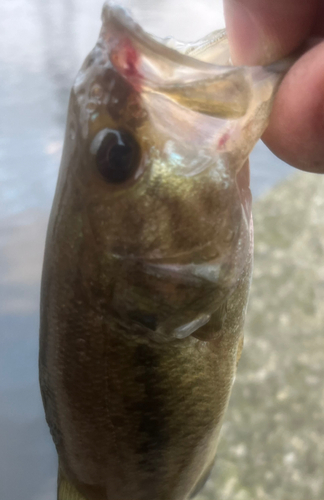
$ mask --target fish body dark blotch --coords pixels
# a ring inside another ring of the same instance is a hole
[[[161,450],[168,445],[168,434],[166,409],[164,405],[165,397],[163,389],[163,379],[161,379],[160,368],[159,364],[160,360],[152,348],[144,344],[140,344],[136,349],[134,360],[134,364],[139,367],[135,378],[135,382],[143,386],[143,400],[129,408],[129,414],[139,413],[141,417],[138,432],[141,437],[137,452],[142,457],[141,464],[144,470],[146,469],[151,472],[156,469],[156,461],[162,461]],[[149,455],[150,459],[146,460]]]

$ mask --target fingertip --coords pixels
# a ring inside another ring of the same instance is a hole
[[[276,56],[278,52],[277,41],[267,34],[262,25],[256,12],[244,3],[229,0],[224,3],[224,11],[226,22],[226,27],[229,40],[232,59],[234,64],[243,64],[247,65],[266,64],[271,62],[277,58]]]
[[[224,12],[232,57],[234,64],[261,65],[269,64],[295,50],[305,39],[310,31],[315,18],[318,0],[275,0],[224,0]]]
[[[324,95],[323,91],[324,85],[324,41],[304,55],[298,60],[285,77],[279,89],[275,100],[269,125],[264,135],[263,140],[274,153],[285,162],[302,170],[311,172],[324,173]]]

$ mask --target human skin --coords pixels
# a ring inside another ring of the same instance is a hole
[[[269,64],[289,54],[304,44],[310,48],[295,63],[284,78],[276,97],[269,125],[263,137],[264,141],[273,153],[286,162],[293,166],[306,171],[320,173],[324,173],[324,0],[224,0],[225,18],[233,62],[237,64],[257,65]]]

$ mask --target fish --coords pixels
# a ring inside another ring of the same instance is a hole
[[[248,155],[266,127],[275,93],[285,70],[283,63],[265,67],[236,67],[231,65],[226,31],[216,31],[196,43],[187,44],[171,39],[159,39],[145,32],[125,10],[108,2],[103,6],[101,35],[77,76],[71,92],[62,160],[47,233],[41,289],[39,371],[41,391],[46,418],[59,457],[58,500],[185,500],[194,496],[204,484],[214,463],[220,433],[243,345],[243,327],[248,301],[253,259],[253,232]]]

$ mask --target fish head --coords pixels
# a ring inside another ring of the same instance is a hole
[[[58,192],[74,223],[75,242],[70,245],[76,249],[82,276],[82,286],[88,290],[94,287],[102,308],[108,308],[113,317],[133,332],[138,329],[164,340],[187,337],[208,323],[216,311],[219,328],[226,313],[226,300],[235,287],[252,252],[251,198],[247,157],[264,126],[278,77],[262,68],[236,68],[230,65],[224,32],[213,34],[213,44],[206,40],[198,46],[175,45],[173,41],[161,41],[147,34],[122,10],[107,4],[103,12],[103,26],[98,43],[84,63],[72,89],[65,145]],[[210,46],[218,49],[216,64],[211,62]]]

